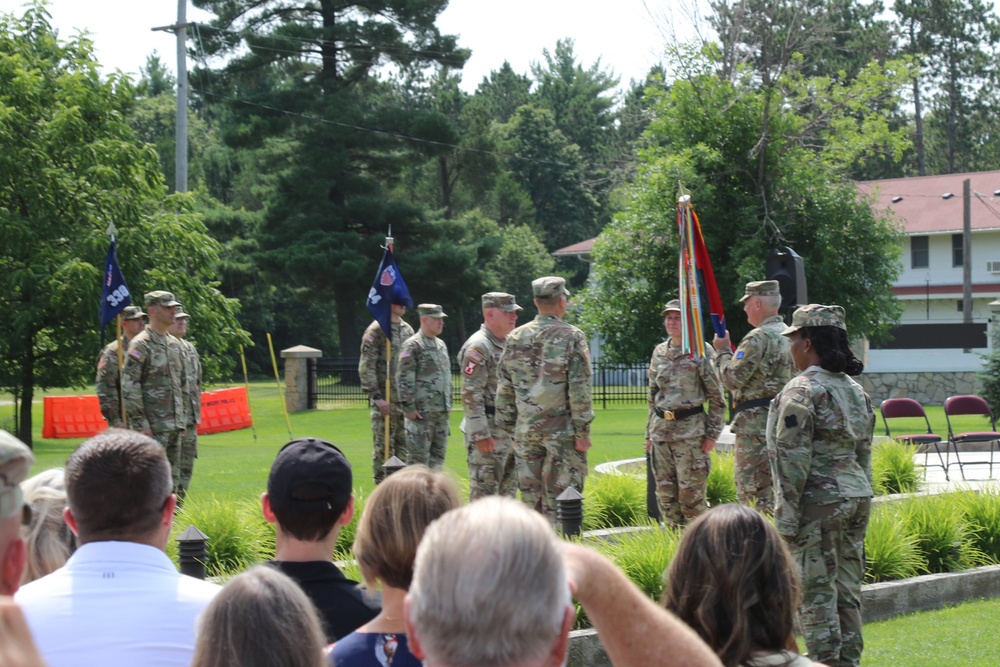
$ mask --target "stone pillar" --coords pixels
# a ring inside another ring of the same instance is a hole
[[[323,351],[303,345],[299,345],[281,351],[280,355],[285,361],[285,387],[286,405],[289,412],[305,411],[309,408],[308,402],[309,386],[308,359],[321,357]]]

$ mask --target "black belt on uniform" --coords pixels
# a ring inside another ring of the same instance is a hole
[[[495,406],[491,406],[487,405],[485,407],[485,414],[489,416],[494,416],[496,411]]]
[[[673,421],[682,420],[695,415],[704,413],[704,407],[700,406],[672,411],[668,410],[662,410],[654,406],[654,411],[657,416],[668,421]]]
[[[734,418],[741,411],[757,407],[765,406],[769,405],[774,396],[766,397],[745,401],[735,406],[732,412],[731,418]]]

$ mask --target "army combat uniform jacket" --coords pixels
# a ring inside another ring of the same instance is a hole
[[[359,373],[362,390],[366,392],[371,399],[384,398],[386,384],[386,337],[378,321],[373,321],[364,332],[360,350]],[[391,323],[392,328],[390,382],[390,394],[389,398],[391,405],[398,405],[400,400],[395,385],[399,354],[403,343],[414,334],[412,327],[405,321]]]
[[[472,442],[496,436],[494,432],[496,398],[498,379],[497,373],[500,358],[504,348],[504,342],[499,339],[483,324],[465,343],[461,349],[458,356],[462,384],[461,399],[465,415],[465,433],[468,441]]]
[[[659,344],[654,350],[648,370],[648,392],[649,414],[646,431],[646,439],[659,442],[674,442],[696,438],[716,440],[723,429],[724,400],[718,378],[712,364],[711,350],[706,350],[706,357],[693,358],[679,346],[669,340]],[[707,401],[709,405],[708,412],[677,420],[669,420],[658,416],[657,411],[664,413],[701,407]]]
[[[430,338],[419,331],[404,342],[399,355],[396,382],[402,410],[406,414],[414,411],[427,412],[446,412],[451,409],[452,393],[452,380],[450,363],[445,343],[439,337]]]
[[[201,423],[202,369],[199,355],[194,345],[185,339],[178,339],[182,347],[190,398],[187,419],[187,425],[195,425]]]
[[[119,346],[125,351],[128,346],[128,342],[123,336],[120,340],[112,341],[102,349],[98,356],[96,378],[96,392],[99,402],[101,412],[111,428],[122,427],[121,403],[118,352]]]
[[[150,429],[155,433],[184,430],[188,423],[188,413],[190,409],[190,393],[180,340],[169,334],[158,334],[148,326],[131,341],[125,360],[123,386],[124,401],[130,427],[134,430]]]

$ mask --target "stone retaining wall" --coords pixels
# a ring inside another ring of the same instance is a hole
[[[976,372],[949,372],[873,373],[866,372],[861,375],[861,384],[871,397],[876,406],[886,399],[900,397],[912,398],[925,405],[943,405],[947,398],[954,395],[977,394],[980,388]]]

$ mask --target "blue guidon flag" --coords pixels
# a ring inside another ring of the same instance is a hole
[[[112,238],[107,257],[103,285],[102,297],[100,309],[101,333],[101,343],[103,348],[104,329],[123,309],[131,304],[131,297],[117,260],[116,249],[116,241]]]
[[[391,321],[391,304],[395,303],[413,309],[413,303],[405,282],[394,260],[391,246],[387,246],[383,257],[366,301],[366,306],[378,322],[389,340],[392,340]]]

